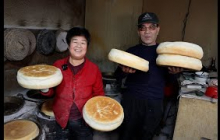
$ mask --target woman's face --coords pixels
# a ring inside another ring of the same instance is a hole
[[[70,55],[72,59],[74,59],[79,60],[84,59],[85,56],[87,51],[87,44],[88,46],[86,38],[83,36],[75,36],[71,38],[69,49]]]

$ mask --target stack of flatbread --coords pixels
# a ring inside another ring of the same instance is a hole
[[[193,70],[200,71],[202,68],[202,64],[201,59],[203,56],[203,52],[202,48],[198,45],[193,43],[177,41],[175,42],[166,42],[160,43],[156,51],[159,54],[156,60],[157,65],[167,66],[171,66],[180,67]]]

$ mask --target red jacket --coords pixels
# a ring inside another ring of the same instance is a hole
[[[60,125],[63,128],[65,128],[69,119],[70,109],[74,101],[78,108],[81,113],[82,113],[82,109],[84,105],[87,101],[88,100],[94,96],[103,95],[104,95],[104,91],[103,87],[102,76],[100,71],[97,65],[96,65],[86,58],[85,59],[85,63],[82,69],[75,75],[73,73],[69,67],[65,70],[62,69],[62,65],[64,65],[68,63],[69,57],[59,60],[54,63],[54,66],[58,67],[62,72],[63,78],[62,83],[57,86],[54,88],[50,88],[50,90],[46,93],[41,93],[46,96],[52,96],[55,92],[55,95],[53,105],[53,111],[55,115],[56,120]],[[73,93],[75,96],[75,98],[73,98]]]

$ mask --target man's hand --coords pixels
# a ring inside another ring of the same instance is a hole
[[[136,71],[137,70],[130,67],[122,65],[119,66],[121,67],[123,72],[128,73],[135,73]]]
[[[182,72],[184,69],[180,67],[168,67],[169,73],[172,74],[176,74]]]

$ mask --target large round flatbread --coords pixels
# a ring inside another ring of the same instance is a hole
[[[45,101],[42,105],[41,108],[41,112],[42,112],[46,115],[52,117],[54,117],[53,108],[52,110],[53,100],[47,100],[49,101]]]
[[[203,57],[203,49],[198,45],[193,43],[177,41],[175,42],[166,42],[160,43],[156,50],[158,54],[176,54],[180,55],[187,56],[195,58],[200,59]]]
[[[17,80],[19,84],[20,85],[25,88],[32,89],[47,89],[53,87],[54,87],[60,84],[63,78],[62,74],[60,69],[54,66],[50,65],[43,64],[39,64],[37,65],[27,66],[22,68],[18,70],[17,75]]]
[[[9,122],[4,125],[4,140],[31,140],[35,138],[39,135],[39,130],[38,126],[34,122],[27,120],[14,120]]]
[[[157,65],[168,66],[173,66],[185,68],[193,70],[198,70],[199,72],[202,68],[202,64],[201,60],[194,58],[186,56],[177,55],[169,54],[162,54],[158,55],[158,56],[156,60]]]
[[[100,131],[111,131],[115,129],[120,126],[124,118],[124,114],[122,106],[115,100],[109,97],[103,96],[96,96],[87,101],[83,108],[83,117],[86,123],[93,128]]]
[[[114,62],[130,67],[146,72],[149,70],[149,62],[146,60],[130,53],[116,49],[112,48],[114,49],[111,49],[108,55],[108,59]]]

